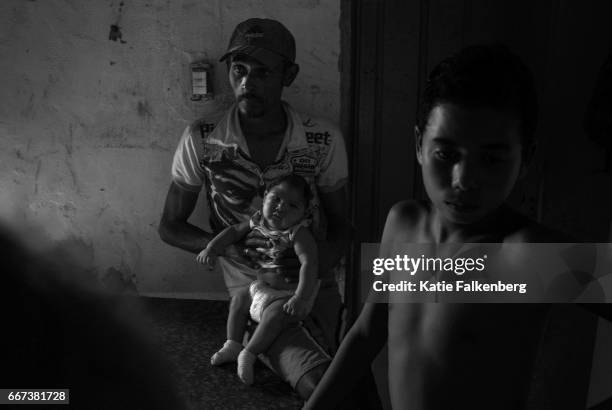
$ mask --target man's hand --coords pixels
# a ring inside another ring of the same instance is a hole
[[[245,247],[243,242],[239,242],[228,246],[224,255],[242,264],[250,267],[254,269],[259,269],[260,267],[257,256],[259,256],[259,253],[252,249]]]
[[[300,263],[293,249],[289,248],[281,254],[273,262],[281,267],[272,269],[263,269],[266,271],[275,273],[281,275],[287,283],[297,283],[299,279],[299,275]],[[244,244],[242,256],[247,258],[258,267],[265,255],[262,249],[270,249],[273,245],[270,240],[257,231],[251,231],[246,237],[243,243]]]
[[[283,310],[288,314],[294,316],[298,318],[305,318],[310,312],[312,306],[305,301],[301,298],[294,294],[283,306]]]

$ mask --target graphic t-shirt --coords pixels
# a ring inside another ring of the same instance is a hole
[[[263,194],[268,183],[283,176],[294,173],[304,177],[310,184],[314,197],[310,204],[313,210],[312,231],[316,238],[324,238],[324,225],[321,221],[318,192],[333,192],[346,184],[348,173],[347,160],[344,142],[338,129],[325,121],[308,117],[304,119],[287,104],[283,103],[287,118],[287,130],[275,162],[263,170],[251,160],[246,141],[240,127],[237,109],[235,105],[218,121],[199,120],[187,127],[182,136],[174,156],[172,167],[172,177],[174,182],[183,189],[195,192],[205,189],[211,212],[211,227],[215,233],[230,225],[246,221],[257,211],[261,209]]]

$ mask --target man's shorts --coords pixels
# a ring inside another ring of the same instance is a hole
[[[334,280],[322,282],[310,315],[301,323],[297,323],[284,329],[267,351],[259,356],[261,360],[294,388],[304,374],[320,365],[329,363],[336,348],[336,330],[340,314],[341,304],[337,284]],[[229,293],[232,297],[238,292],[248,287],[250,283],[257,279],[257,272],[253,268],[239,264],[228,258],[220,257],[217,264],[221,270]]]

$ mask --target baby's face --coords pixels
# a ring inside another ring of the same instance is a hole
[[[263,216],[268,226],[273,229],[282,230],[286,229],[299,222],[304,216],[306,207],[303,193],[285,182],[275,186],[268,190],[264,198],[263,205]]]
[[[462,224],[475,223],[496,211],[505,201],[514,186],[522,167],[522,150],[518,119],[513,115],[487,108],[468,108],[453,104],[446,103],[435,106],[430,113],[427,125],[421,136],[420,149],[417,141],[417,158],[422,167],[423,181],[428,195],[441,217],[453,223]]]

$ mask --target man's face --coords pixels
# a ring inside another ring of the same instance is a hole
[[[302,193],[297,189],[284,182],[271,188],[264,196],[263,209],[263,216],[268,226],[273,229],[282,230],[286,229],[296,224],[304,217],[305,211],[305,201]]]
[[[451,103],[443,103],[435,106],[430,113],[427,124],[421,135],[417,135],[417,159],[421,165],[425,188],[432,203],[443,218],[453,223],[462,224],[474,223],[495,212],[503,203],[510,193],[519,175],[522,165],[522,154],[518,120],[515,115],[486,108],[467,108]]]
[[[235,96],[239,111],[243,115],[250,118],[256,118],[264,116],[271,108],[280,103],[284,80],[284,71],[285,65],[282,61],[273,67],[269,67],[245,55],[237,55],[231,59],[229,70],[229,80]]]

